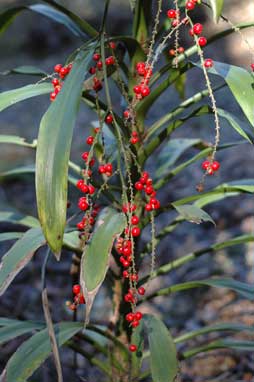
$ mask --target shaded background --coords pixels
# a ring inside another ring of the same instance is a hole
[[[33,65],[51,73],[56,63],[63,63],[68,55],[80,45],[79,39],[73,37],[68,30],[42,16],[28,12],[23,12],[0,39],[1,62],[0,72],[22,65]],[[157,298],[153,304],[143,306],[143,312],[153,312],[162,316],[175,335],[187,329],[191,330],[212,322],[232,320],[254,325],[254,304],[243,300],[239,301],[232,292],[212,290],[206,292],[197,290],[168,298]],[[186,222],[169,237],[162,241],[157,252],[157,266],[215,242],[245,233],[253,233],[254,227],[252,196],[241,196],[234,199],[216,203],[206,208],[217,224],[216,228],[208,224],[197,226]],[[253,282],[254,268],[253,244],[222,251],[212,257],[208,255],[193,263],[185,266],[170,275],[154,282],[152,288],[223,273],[243,281]],[[200,356],[188,363],[182,363],[183,382],[244,381],[254,381],[253,356],[228,351],[218,352],[215,354]],[[1,316],[24,319],[42,319],[43,314],[40,305],[40,270],[43,254],[41,249],[34,259],[18,277],[1,300]],[[40,119],[49,105],[48,96],[41,96],[17,104],[1,113],[1,134],[20,135],[30,141],[37,137]],[[222,166],[218,175],[207,181],[207,188],[225,182],[253,177],[253,148],[248,143],[217,154]],[[66,310],[64,302],[71,297],[71,278],[69,274],[70,255],[64,254],[60,265],[52,259],[48,267],[48,285],[54,321],[71,319],[71,314]],[[13,206],[22,212],[36,216],[35,194],[32,175],[21,179],[2,178],[0,185],[0,203],[1,209]],[[248,68],[253,58],[239,35],[232,35],[206,48],[206,56],[219,61],[223,61]],[[174,178],[170,185],[162,190],[160,198],[164,204],[196,192],[195,188],[202,175],[200,165],[196,164]],[[128,0],[114,0],[111,5],[108,32],[115,35],[131,32],[131,14]],[[34,163],[34,154],[32,150],[10,145],[1,145],[0,156],[0,172],[16,167]],[[84,150],[85,137],[96,118],[95,114],[82,104],[73,140],[72,158],[80,163],[80,155]],[[67,6],[96,27],[100,22],[103,10],[103,0],[67,0],[58,2]],[[174,137],[190,137],[213,141],[214,131],[212,119],[198,118],[174,133]],[[72,353],[65,350],[62,355],[66,380],[79,381],[81,375],[89,382],[100,378],[96,371],[79,358],[77,371],[72,369]],[[234,23],[254,20],[254,0],[226,1],[225,15]],[[170,111],[181,100],[176,97],[174,89],[169,89],[150,112],[147,126],[166,111]],[[39,80],[33,77],[12,75],[0,77],[0,91],[16,88]],[[186,97],[190,96],[205,87],[199,70],[193,70],[187,80]],[[217,95],[218,105],[237,114],[244,121],[240,109],[228,92],[224,90]],[[97,299],[92,321],[97,322],[97,314],[103,309],[109,312],[111,301],[106,289],[102,289]],[[54,368],[49,360],[34,377],[33,381],[55,381]],[[23,337],[4,346],[0,359],[2,368]],[[201,14],[205,24],[205,34],[210,35],[219,30],[227,28],[225,21],[216,26],[212,24],[206,14]],[[222,142],[239,140],[239,136],[227,125],[223,123]],[[15,4],[25,4],[21,1],[1,0],[1,10]],[[241,33],[254,46],[253,28]],[[173,212],[164,216],[158,223],[158,227],[164,225],[175,216]],[[1,244],[1,254],[5,253],[12,243]],[[70,200],[77,200],[76,190],[70,189]],[[190,43],[188,36],[183,35],[183,45],[187,47]],[[1,233],[9,229],[8,225],[0,224]],[[183,158],[188,158],[196,152],[190,149]],[[122,107],[116,100],[115,105],[118,111]],[[143,239],[150,237],[147,231]],[[151,172],[156,169],[151,165]],[[106,312],[103,321],[107,320]]]

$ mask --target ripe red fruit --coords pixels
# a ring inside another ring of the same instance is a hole
[[[184,47],[180,47],[179,46],[178,51],[180,54],[184,53],[185,50]]]
[[[115,49],[116,47],[116,43],[114,42],[110,42],[109,45],[111,49]]]
[[[78,223],[77,222],[76,226],[78,230],[83,230],[85,226],[84,222],[82,221]]]
[[[61,64],[57,64],[56,66],[55,64],[54,71],[57,73],[59,73],[62,67],[62,65]]]
[[[142,182],[139,181],[135,183],[135,189],[139,191],[141,191],[144,187],[142,183]]]
[[[139,222],[139,217],[137,215],[133,215],[131,219],[131,224],[133,225],[137,225]]]
[[[153,208],[151,204],[149,203],[145,205],[145,210],[149,212],[152,211]]]
[[[92,145],[94,141],[94,137],[92,136],[88,136],[86,140],[86,142],[88,145]]]
[[[79,284],[75,284],[75,286],[74,284],[72,290],[74,294],[79,294],[81,289],[81,288]]]
[[[207,39],[205,37],[201,37],[198,39],[198,43],[200,47],[204,47],[207,43]]]
[[[124,278],[129,278],[129,274],[127,270],[124,270],[122,274]]]
[[[85,184],[83,183],[80,189],[83,193],[88,193],[89,191],[89,187]]]
[[[58,85],[59,85],[59,80],[57,78],[53,78],[52,83],[54,87]]]
[[[139,227],[133,227],[131,231],[132,236],[134,237],[138,237],[140,235],[140,231],[141,232]]]
[[[169,9],[167,12],[167,17],[173,19],[177,17],[177,13],[175,9]]]
[[[139,85],[137,85],[133,87],[133,90],[135,94],[141,94],[141,86]]]
[[[123,117],[126,119],[129,119],[130,118],[130,114],[129,110],[125,110],[123,113]]]
[[[220,167],[220,163],[218,161],[214,161],[211,166],[212,170],[214,171],[218,171]]]
[[[100,174],[104,174],[106,172],[105,167],[104,165],[100,165],[98,169],[98,171]]]
[[[250,66],[252,70],[253,72],[254,70],[254,64],[253,62]]]
[[[137,137],[133,137],[130,139],[130,143],[133,144],[135,144],[139,142],[139,138]]]
[[[96,72],[96,67],[92,67],[89,69],[89,73],[92,75],[94,75]]]
[[[144,295],[145,293],[145,288],[143,287],[139,287],[138,290],[138,294],[140,295]]]
[[[85,304],[86,302],[85,303],[85,299],[82,293],[81,295],[80,293],[79,298],[79,303],[81,304]]]
[[[54,101],[57,95],[56,92],[52,92],[51,94],[50,92],[50,100],[53,101]]]
[[[207,59],[205,59],[204,64],[205,68],[209,68],[213,67],[213,60],[209,58]]]
[[[137,73],[141,76],[144,76],[146,72],[146,67],[144,62],[138,62],[136,65],[136,69]]]
[[[108,124],[112,124],[113,120],[113,116],[110,114],[108,114],[105,119],[105,122]]]
[[[107,66],[114,65],[115,64],[115,60],[113,56],[110,56],[106,58],[105,63]]]
[[[93,58],[94,61],[99,61],[101,56],[100,55],[99,53],[94,53]]]
[[[110,173],[112,173],[113,167],[111,163],[109,163],[104,166],[105,170],[105,172]]]
[[[207,170],[210,166],[210,164],[211,166],[210,161],[207,160],[202,163],[202,168],[203,170]]]
[[[142,313],[138,311],[139,312],[136,312],[135,316],[135,320],[139,320],[138,321],[142,319],[143,315]]]
[[[60,70],[59,74],[61,78],[64,78],[68,73],[69,72],[67,68],[66,67],[62,67]]]
[[[99,80],[95,77],[94,79],[93,77],[93,90],[97,92],[101,90],[103,86],[101,81]]]
[[[174,49],[170,49],[169,52],[170,57],[171,56],[175,56],[175,50]]]
[[[124,298],[125,302],[132,302],[133,300],[133,295],[130,293],[126,293],[128,294],[125,294]]]
[[[83,157],[81,158],[85,161],[87,161],[87,160],[89,156],[89,152],[84,152],[81,157]]]
[[[133,282],[137,282],[138,280],[138,274],[133,274],[131,275],[131,279]]]
[[[139,322],[138,320],[134,320],[133,322],[132,320],[131,326],[134,328],[138,327],[140,323]]]
[[[122,252],[124,256],[128,256],[132,254],[132,249],[129,247],[124,247],[122,250]]]
[[[148,86],[145,86],[141,87],[141,93],[142,97],[147,97],[150,93],[150,88]]]
[[[102,61],[98,61],[96,65],[96,67],[99,69],[97,70],[101,70],[103,68],[103,64]]]
[[[154,190],[152,186],[148,185],[147,185],[145,189],[145,193],[148,195],[152,194]]]
[[[81,190],[82,187],[84,183],[84,181],[85,180],[81,179],[77,181],[76,186],[77,188]]]
[[[94,194],[95,190],[95,187],[91,184],[88,186],[89,192],[90,195]]]
[[[191,1],[187,1],[185,7],[187,10],[193,10],[195,7],[195,2],[194,2],[190,0]]]
[[[203,25],[199,23],[195,23],[197,24],[194,24],[193,29],[194,34],[199,35],[202,33],[203,29]]]
[[[128,313],[128,315],[127,313],[125,317],[128,322],[130,322],[134,320],[135,316],[133,313]]]
[[[137,350],[137,346],[133,344],[129,345],[129,348],[130,352],[136,352]]]

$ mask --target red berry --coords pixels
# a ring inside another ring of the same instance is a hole
[[[87,161],[89,156],[89,152],[84,152],[81,157],[83,157],[81,158],[85,161]]]
[[[177,13],[175,9],[169,9],[167,12],[167,17],[173,19],[177,17]]]
[[[135,320],[139,320],[138,321],[142,319],[143,315],[142,313],[138,311],[139,312],[136,312],[135,316]]]
[[[95,187],[91,184],[88,186],[89,192],[90,195],[94,194],[95,190]]]
[[[51,94],[50,92],[50,100],[53,101],[54,101],[57,95],[56,92],[52,92]]]
[[[100,71],[103,67],[103,65],[102,61],[98,61],[96,65],[96,66]]]
[[[129,119],[130,118],[130,114],[129,110],[125,110],[123,113],[123,117],[126,119]]]
[[[141,232],[139,227],[133,227],[131,231],[132,236],[134,237],[138,237],[140,235],[140,231]]]
[[[135,189],[139,191],[140,191],[144,188],[143,184],[139,181],[135,183]]]
[[[152,211],[153,208],[151,204],[149,203],[145,205],[145,210],[149,212]]]
[[[55,86],[59,85],[59,80],[57,78],[53,78],[52,82],[53,86]]]
[[[135,316],[133,313],[128,313],[128,315],[127,313],[125,317],[128,322],[130,322],[134,320]]]
[[[178,51],[180,54],[184,53],[185,50],[184,47],[180,47],[179,46]]]
[[[81,179],[77,181],[76,186],[77,188],[81,190],[82,187],[84,183],[84,181],[85,180]]]
[[[116,43],[114,42],[110,42],[109,45],[111,49],[115,49],[116,47]]]
[[[138,290],[138,294],[140,295],[144,295],[145,293],[145,288],[143,287],[139,287]]]
[[[214,171],[218,171],[220,167],[220,163],[218,161],[214,161],[211,166],[212,170]]]
[[[210,166],[210,164],[211,166],[210,161],[207,160],[202,163],[202,168],[203,170],[207,170]]]
[[[133,137],[130,139],[130,143],[133,144],[135,144],[139,142],[139,138],[137,137]]]
[[[94,78],[93,81],[93,90],[97,92],[101,90],[103,86],[102,87],[102,82],[96,78]]]
[[[105,168],[105,172],[108,173],[112,173],[113,167],[111,163],[109,163],[104,166]]]
[[[83,193],[88,193],[89,191],[89,187],[85,184],[83,183],[80,189]]]
[[[64,78],[68,73],[69,72],[67,68],[66,67],[62,67],[60,70],[59,74],[61,78]]]
[[[198,39],[198,43],[200,47],[204,47],[207,43],[207,39],[205,37],[201,37]]]
[[[140,62],[136,64],[136,69],[137,71],[140,76],[144,76],[146,72],[146,67],[144,62]]]
[[[130,264],[131,263],[127,260],[126,260],[122,261],[122,263],[123,267],[128,268],[129,268]]]
[[[80,293],[79,298],[79,303],[81,304],[85,304],[85,299],[82,293],[81,295]]]
[[[81,289],[81,288],[79,284],[75,284],[75,286],[74,284],[72,290],[74,294],[79,294]]]
[[[113,116],[110,114],[108,114],[105,119],[105,122],[108,124],[112,124],[113,120]]]
[[[197,24],[194,24],[193,29],[194,34],[199,35],[202,33],[203,29],[203,25],[199,23],[195,23]]]
[[[132,320],[131,326],[134,328],[138,327],[140,323],[139,322],[138,320],[134,320],[133,322]]]
[[[88,136],[86,140],[86,142],[88,145],[92,145],[94,141],[94,137],[92,136]]]
[[[195,7],[195,2],[191,1],[187,1],[185,7],[187,10],[193,10]]]
[[[124,298],[125,302],[132,302],[133,300],[133,295],[130,293],[126,293],[128,294],[125,294]]]
[[[135,94],[141,94],[141,86],[139,85],[135,85],[137,86],[134,86],[133,90]]]
[[[145,192],[148,196],[149,195],[152,194],[154,190],[152,186],[148,185],[147,187],[146,185]]]
[[[113,56],[110,56],[106,58],[105,63],[107,66],[114,65],[115,64],[115,60]]]
[[[124,278],[129,278],[129,274],[127,270],[124,270],[122,274]]]
[[[145,86],[141,88],[141,93],[142,97],[147,97],[150,93],[150,88],[147,86]]]
[[[100,174],[104,174],[105,172],[105,166],[104,165],[100,165],[98,169],[98,171]]]
[[[93,56],[93,60],[95,61],[99,61],[101,56],[100,55],[99,53],[95,53]]]
[[[138,280],[138,274],[133,274],[131,275],[131,279],[133,282],[137,282]]]
[[[131,219],[131,224],[133,225],[137,225],[139,222],[139,217],[137,215],[133,215]]]
[[[130,352],[136,352],[137,350],[137,346],[133,344],[129,345],[129,348]]]
[[[132,254],[132,249],[129,247],[124,247],[122,250],[122,252],[124,256],[128,256]]]
[[[56,66],[55,64],[54,71],[57,73],[59,73],[62,67],[62,65],[61,64],[57,64]]]
[[[205,59],[204,64],[205,68],[209,68],[213,67],[213,60],[209,58],[207,59]]]
[[[252,71],[254,71],[254,63],[253,63],[249,66],[251,66]]]
[[[96,72],[96,67],[92,67],[89,69],[89,73],[92,75],[94,75]]]

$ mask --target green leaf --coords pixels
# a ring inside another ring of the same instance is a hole
[[[82,242],[80,239],[80,231],[71,231],[73,232],[65,233],[64,236],[64,245],[68,247],[68,249],[81,252],[81,246]]]
[[[210,333],[224,331],[229,331],[238,332],[247,331],[252,332],[254,331],[254,327],[246,325],[239,323],[234,323],[231,322],[227,323],[221,323],[209,326],[204,327],[187,333],[179,336],[173,340],[176,344],[181,343],[194,338],[198,336]]]
[[[16,168],[0,173],[0,178],[9,177],[15,177],[22,176],[25,174],[34,174],[35,172],[35,166],[33,165],[26,165],[28,166],[24,166]]]
[[[81,94],[86,71],[91,59],[92,53],[81,52],[80,55],[74,63],[71,71],[66,80],[62,89],[57,98],[50,106],[41,121],[38,139],[36,158],[36,192],[39,218],[43,229],[44,234],[52,251],[59,260],[66,220],[68,169],[68,164],[70,153],[71,143],[75,121],[78,112]]]
[[[19,74],[29,75],[42,76],[46,76],[49,74],[47,73],[41,69],[36,67],[27,65],[28,66],[21,66],[14,68],[10,70],[7,70],[3,72],[0,72],[0,75]]]
[[[18,14],[25,10],[29,10],[43,15],[65,26],[75,35],[82,38],[88,34],[89,36],[96,37],[98,33],[90,24],[83,20],[68,9],[52,0],[43,0],[52,6],[48,6],[43,4],[38,4],[27,6],[15,7],[7,10],[0,14],[0,33],[4,32],[12,22]]]
[[[107,273],[112,246],[115,239],[123,231],[127,224],[125,215],[123,213],[119,213],[112,209],[108,208],[103,210],[99,217],[96,229],[90,241],[84,250],[81,261],[80,281],[86,301],[86,325],[88,322],[90,313],[94,299]]]
[[[208,221],[214,224],[216,224],[215,223],[209,214],[208,214],[200,208],[194,205],[187,204],[183,205],[178,205],[172,204],[173,206],[177,211],[184,219],[189,221],[193,223],[199,224],[203,222],[207,222]]]
[[[150,360],[152,377],[154,382],[174,382],[177,375],[178,369],[178,364],[176,350],[174,342],[167,328],[161,320],[156,317],[149,315],[145,315],[144,320],[148,338],[150,354]]]
[[[157,162],[156,171],[155,176],[156,174],[156,179],[163,178],[164,175],[168,173],[168,170],[179,158],[187,149],[200,143],[200,139],[195,139],[182,138],[178,139],[171,139],[170,141],[166,142],[164,146],[157,156]]]
[[[32,228],[25,233],[10,249],[6,254],[2,257],[0,267],[0,295],[2,295],[19,272],[26,266],[33,256],[36,250],[40,247],[45,244],[45,240],[40,228]]]
[[[26,142],[25,138],[19,137],[20,136],[10,135],[0,135],[0,143],[5,143],[19,145],[26,147],[28,147],[35,148],[36,146],[36,141],[35,141],[31,143]]]
[[[0,111],[1,111],[19,102],[33,97],[52,92],[52,84],[48,83],[39,83],[41,84],[37,84],[27,85],[23,87],[13,90],[2,92],[0,95]]]
[[[253,98],[254,94],[253,83],[254,83],[252,75],[246,70],[242,68],[224,63],[218,62],[214,62],[214,67],[208,71],[211,73],[217,75],[223,78],[234,96],[234,97],[242,109],[245,115],[251,124],[254,127],[254,115]]]
[[[7,232],[5,233],[0,233],[0,242],[5,241],[18,239],[22,237],[23,235],[23,233],[21,232]]]
[[[213,17],[215,22],[218,22],[220,18],[221,14],[223,10],[224,2],[224,0],[209,0],[213,13]]]
[[[131,366],[132,373],[132,377],[134,380],[139,377],[141,369],[143,356],[144,346],[145,330],[144,326],[144,322],[145,321],[141,320],[140,325],[134,330],[133,330],[131,338],[131,343],[136,345],[137,347],[137,351],[131,355],[131,362],[132,368]]]
[[[34,335],[21,345],[8,361],[7,366],[2,375],[7,377],[7,382],[26,382],[29,377],[33,374],[48,357],[51,353],[51,347],[47,328]],[[81,328],[81,324],[77,323],[64,322],[53,326],[59,346],[61,346],[78,332]]]
[[[191,349],[183,353],[183,358],[189,358],[198,354],[202,352],[213,351],[211,350],[227,348],[239,351],[249,351],[253,353],[254,347],[254,341],[249,341],[233,339],[221,339],[212,342],[206,345]]]
[[[38,323],[30,321],[14,321],[14,322],[4,326],[0,328],[0,344],[2,344],[6,342],[16,338],[17,337],[33,331],[42,329],[46,326],[45,325]]]
[[[21,213],[14,211],[0,211],[0,222],[8,222],[14,224],[19,224],[24,225],[31,228],[40,226],[39,222],[35,217],[27,215],[22,215]]]

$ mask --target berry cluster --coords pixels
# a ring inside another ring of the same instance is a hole
[[[90,66],[89,73],[92,75],[94,75],[93,80],[93,90],[96,92],[100,91],[103,87],[102,82],[96,75],[103,69],[103,63],[101,60],[101,55],[98,53],[94,53],[93,58],[94,63],[95,61],[95,65],[91,67]],[[115,59],[112,55],[105,58],[105,65],[108,67],[115,65]],[[115,43],[110,41],[109,46],[111,49],[115,49],[116,47]]]
[[[57,95],[60,91],[63,85],[63,81],[67,75],[68,75],[72,68],[72,64],[71,63],[66,66],[63,66],[60,64],[55,65],[54,70],[54,72],[58,75],[58,79],[57,77],[54,77],[52,80],[52,84],[54,88],[54,91],[50,93],[50,100],[53,101],[56,99]]]
[[[212,161],[212,162],[208,160],[207,160],[202,163],[202,169],[205,170],[208,175],[213,175],[214,173],[214,172],[218,171],[220,167],[220,163],[217,161]]]
[[[79,305],[85,304],[86,303],[85,300],[83,293],[81,292],[81,288],[79,284],[74,284],[72,290],[74,297],[72,304],[70,301],[66,302],[66,304],[70,310],[75,311]]]
[[[152,75],[152,69],[144,62],[138,62],[136,65],[136,71],[139,77],[143,78],[139,80],[139,84],[135,85],[133,88],[137,100],[141,100],[143,98],[147,97],[150,93],[149,82]]]
[[[145,210],[149,212],[160,208],[160,203],[158,199],[156,199],[156,192],[153,187],[153,182],[151,178],[150,177],[148,172],[143,172],[140,178],[135,184],[135,189],[138,191],[144,191],[145,194],[150,197],[149,201],[145,206]]]

